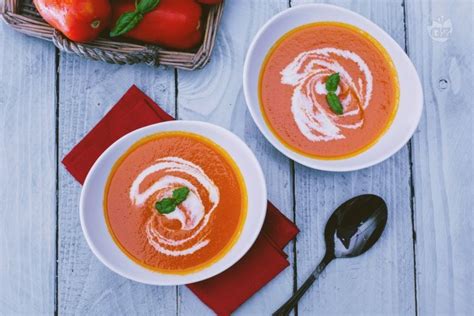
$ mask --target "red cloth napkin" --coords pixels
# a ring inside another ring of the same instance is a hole
[[[267,215],[261,232],[255,243],[244,257],[232,267],[211,279],[188,285],[188,288],[216,313],[220,315],[228,315],[236,309],[290,264],[282,249],[294,238],[299,231],[297,227],[269,202],[267,210]],[[113,143],[122,136],[134,130],[148,125],[173,119],[146,95],[133,85],[119,101],[104,117],[61,161],[78,182],[83,183],[88,172],[98,157]]]

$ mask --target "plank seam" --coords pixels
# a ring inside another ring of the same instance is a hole
[[[293,217],[292,219],[295,224],[296,222],[296,195],[295,162],[292,160],[290,160],[290,179],[292,182],[292,213]],[[293,294],[296,293],[298,287],[297,284],[297,275],[298,277],[297,270],[297,235],[292,242],[293,262]],[[298,316],[298,305],[297,303],[294,310],[295,312],[295,316]]]
[[[59,162],[59,103],[59,67],[60,53],[57,47],[55,49],[55,108],[55,149],[56,171],[55,181],[56,179],[55,188],[55,196],[56,200],[55,211],[55,217],[56,222],[55,229],[55,259],[56,257],[55,266],[55,281],[54,288],[55,292],[54,303],[54,314],[57,316],[59,313]]]
[[[417,276],[416,246],[416,237],[415,212],[415,191],[414,180],[413,171],[414,173],[413,164],[413,155],[412,140],[410,139],[408,143],[408,147],[410,178],[409,185],[410,183],[410,206],[411,214],[412,234],[413,268],[414,289],[415,313],[416,316],[418,315],[418,309]],[[407,28],[407,19],[406,0],[403,0],[402,3],[403,10],[404,40],[404,49],[408,56],[409,54],[409,41]]]
[[[175,119],[178,119],[178,85],[178,70],[176,69],[174,69],[175,85],[175,114],[174,112]]]

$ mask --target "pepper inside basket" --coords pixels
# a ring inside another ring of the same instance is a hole
[[[184,52],[168,50],[159,46],[143,44],[121,40],[114,40],[107,38],[101,38],[88,43],[77,43],[68,39],[42,19],[31,0],[3,0],[3,7],[0,8],[2,16],[6,23],[17,30],[28,35],[52,41],[62,51],[72,53],[95,60],[118,64],[128,64],[145,63],[152,66],[165,65],[173,66],[178,68],[192,70],[203,67],[209,60],[215,41],[218,27],[223,11],[223,3],[210,7],[204,11],[203,21],[205,22],[203,41],[200,47],[193,51]]]

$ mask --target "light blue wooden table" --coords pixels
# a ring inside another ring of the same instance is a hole
[[[356,172],[336,174],[312,170],[290,161],[275,150],[260,134],[246,110],[241,81],[244,57],[250,41],[261,25],[278,12],[307,1],[269,0],[228,0],[212,61],[205,69],[193,72],[143,66],[116,66],[59,53],[52,44],[17,33],[0,22],[0,315],[76,314],[81,315],[202,315],[211,313],[186,287],[154,287],[131,282],[111,272],[96,259],[87,246],[81,231],[78,213],[80,186],[59,163],[66,153],[89,131],[132,84],[136,84],[173,115],[181,119],[204,120],[226,127],[245,139],[261,161],[269,187],[269,198],[302,229],[297,239],[286,248],[291,265],[237,311],[242,315],[265,315],[275,310],[307,276],[323,253],[322,229],[329,215],[336,206],[348,198],[361,193],[372,192],[385,197],[389,207],[388,225],[382,239],[371,251],[356,259],[339,260],[331,265],[298,305],[297,315],[360,314],[397,315],[474,314],[473,239],[474,209],[473,126],[474,74],[473,1],[401,0],[385,1],[329,1],[364,15],[382,27],[405,49],[415,65],[422,80],[425,97],[425,106],[421,123],[411,142],[390,159],[374,167]]]

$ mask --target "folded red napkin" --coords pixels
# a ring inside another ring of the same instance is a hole
[[[299,231],[297,227],[269,202],[267,210],[267,214],[262,231],[254,244],[245,256],[237,263],[227,270],[211,279],[188,285],[188,288],[216,313],[220,315],[228,315],[236,309],[255,293],[289,265],[286,255],[282,249],[294,238]],[[64,158],[62,162],[68,171],[82,184],[88,172],[101,153],[122,136],[134,130],[148,125],[174,119],[135,86],[132,86],[119,101],[104,117]]]

